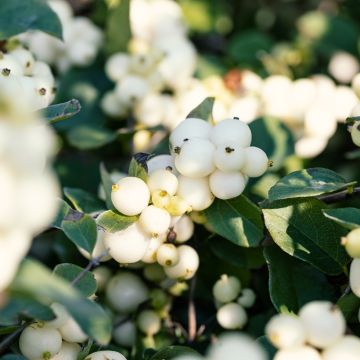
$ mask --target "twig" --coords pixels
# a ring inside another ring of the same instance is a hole
[[[189,295],[188,314],[188,342],[193,342],[196,338],[197,333],[197,329],[196,310],[194,300],[194,295],[196,284],[196,278],[194,277],[191,282]]]
[[[341,296],[340,297],[338,301],[340,300],[351,292],[351,288],[349,284],[345,289]]]
[[[197,337],[199,337],[204,334],[204,333],[211,323],[215,321],[216,319],[216,315],[213,315],[203,323],[199,328],[197,332]]]
[[[359,196],[360,194],[360,187],[356,187],[352,189],[348,189],[335,193],[327,194],[319,196],[317,198],[322,201],[326,203],[332,203],[344,200],[351,198],[355,196]]]
[[[21,333],[28,325],[28,322],[22,324],[17,330],[5,337],[3,341],[0,344],[0,354],[4,352],[10,345]]]
[[[72,280],[71,285],[73,285],[73,286],[79,282],[85,275],[86,273],[90,271],[95,267],[99,265],[102,258],[108,254],[108,251],[106,251],[97,257],[91,259],[86,267]]]

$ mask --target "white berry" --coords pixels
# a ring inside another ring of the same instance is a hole
[[[177,220],[173,228],[173,230],[176,234],[176,242],[179,243],[183,243],[189,240],[192,236],[194,232],[194,224],[190,217],[191,216],[184,215],[178,220]]]
[[[89,360],[102,360],[106,359],[117,360],[128,360],[120,353],[115,351],[105,350],[103,351],[101,351],[95,352],[86,356],[86,359]]]
[[[265,333],[268,338],[274,346],[281,349],[286,348],[292,348],[300,346],[305,343],[305,336],[306,336],[304,327],[301,321],[298,317],[285,314],[279,314],[274,316],[273,316],[266,326]]]
[[[150,205],[144,209],[141,214],[139,218],[139,224],[144,232],[153,236],[161,235],[167,231],[170,225],[171,217],[169,213],[165,209],[158,208],[153,205]]]
[[[160,169],[172,171],[175,175],[176,173],[175,166],[173,157],[170,155],[159,155],[149,159],[147,162],[148,174],[150,175],[155,171]]]
[[[245,288],[241,290],[241,293],[237,301],[239,304],[246,308],[249,308],[253,306],[256,300],[256,295],[254,291],[252,289],[248,288]]]
[[[164,236],[155,236],[150,239],[149,244],[144,255],[141,260],[143,262],[148,264],[157,262],[156,261],[156,255],[157,251],[160,246],[166,239],[166,235],[162,235]]]
[[[192,210],[200,211],[205,209],[209,207],[213,202],[214,198],[210,190],[208,178],[193,178],[182,176],[178,178],[179,182],[178,195],[188,203],[192,208]]]
[[[127,264],[134,263],[141,260],[144,255],[149,244],[150,235],[145,233],[137,221],[125,229],[114,233],[105,232],[104,237],[104,243],[106,248],[109,252],[110,256],[115,260],[121,264]]]
[[[54,303],[50,306],[56,317],[54,320],[46,322],[46,325],[53,328],[58,328],[65,324],[66,321],[69,320],[70,316],[64,306],[58,303]]]
[[[246,180],[242,173],[238,172],[225,172],[217,170],[212,174],[210,175],[209,180],[210,189],[213,195],[218,198],[224,200],[230,199],[238,196],[244,191],[246,184]]]
[[[173,216],[180,216],[192,210],[191,207],[187,201],[180,196],[176,195],[175,196],[171,196],[168,202],[165,207],[168,212]]]
[[[52,356],[51,360],[77,360],[79,354],[81,350],[81,346],[76,343],[71,343],[63,341],[62,344],[60,351],[53,357]]]
[[[233,301],[239,295],[241,288],[241,283],[235,276],[230,276],[223,274],[219,280],[217,280],[213,287],[213,295],[217,301],[221,303],[225,303]]]
[[[305,305],[300,311],[299,316],[304,326],[306,334],[306,340],[312,345],[321,348],[327,347],[333,344],[341,338],[345,332],[346,325],[344,317],[340,310],[330,302],[324,301],[314,301]]]
[[[352,258],[360,258],[360,228],[357,228],[348,233],[347,236],[342,239],[342,244],[344,245],[347,252]]]
[[[176,192],[178,187],[178,182],[177,178],[172,172],[165,169],[159,169],[151,173],[148,178],[147,183],[151,193],[156,190],[161,190],[165,191],[170,195],[175,195]]]
[[[147,206],[149,202],[150,198],[150,192],[148,187],[144,181],[138,178],[134,177],[126,177],[121,179],[113,186],[111,195],[111,199],[115,208],[121,213],[125,215],[131,216],[140,214]]]
[[[160,265],[165,266],[167,267],[176,265],[179,261],[179,254],[178,250],[175,245],[167,243],[160,245],[160,246],[157,251],[156,256],[157,261]]]
[[[188,279],[192,278],[195,274],[199,266],[199,257],[196,251],[192,247],[185,245],[183,245],[177,248],[179,256],[179,261],[176,265],[169,267],[165,267],[164,270],[167,276],[172,279]]]
[[[38,359],[48,360],[59,352],[61,348],[62,340],[60,332],[56,329],[49,327],[45,326],[40,323],[36,323],[30,325],[24,329],[20,336],[19,345],[21,352],[24,356],[30,360],[40,360]]]
[[[237,119],[226,119],[221,121],[213,128],[211,132],[210,139],[216,146],[220,146],[225,143],[229,143],[229,142],[238,144],[240,146],[245,147],[249,147],[252,139],[251,130],[247,124]]]
[[[78,247],[79,252],[86,258],[88,259],[95,258],[100,258],[99,262],[104,262],[110,260],[111,256],[105,252],[107,252],[104,242],[105,231],[101,229],[97,229],[97,239],[95,245],[91,254],[82,248]]]
[[[139,305],[148,299],[148,290],[146,286],[141,279],[136,275],[132,273],[128,272],[122,272],[111,279],[106,289],[106,298],[110,304],[113,308],[121,313],[127,314],[132,312],[136,310]]]
[[[216,317],[218,322],[223,328],[231,330],[243,328],[247,321],[247,316],[246,312],[242,306],[236,303],[233,303],[229,303],[224,305],[219,308],[217,312]]]
[[[88,335],[84,333],[84,332],[79,325],[74,319],[70,317],[65,323],[65,324],[60,327],[59,330],[63,339],[66,341],[70,342],[81,343],[87,340],[88,339]]]
[[[195,178],[199,178],[204,177],[212,173],[215,169],[215,165],[213,159],[215,148],[213,144],[209,140],[205,139],[197,138],[192,138],[185,142],[184,143],[181,148],[180,153],[175,156],[175,165],[177,170],[181,174],[188,177]]]
[[[309,346],[301,346],[287,349],[283,349],[277,352],[273,360],[321,360],[322,358],[318,351],[313,348]]]
[[[360,259],[354,259],[351,264],[350,268],[349,281],[352,292],[358,297],[360,297]]]
[[[351,137],[353,142],[356,146],[360,147],[360,121],[358,121],[354,123],[351,130]]]
[[[161,325],[161,320],[159,316],[155,311],[149,310],[144,310],[138,315],[137,322],[139,329],[144,333],[150,336],[154,335],[158,332],[159,332]]]
[[[268,168],[269,161],[267,156],[263,150],[259,148],[255,147],[249,147],[245,149],[245,163],[241,171],[245,175],[251,177],[256,177],[260,176],[264,174]]]
[[[226,143],[219,145],[216,149],[214,155],[214,162],[216,166],[219,170],[227,172],[228,171],[239,171],[243,166],[245,162],[245,149],[237,143],[226,142]]]
[[[105,65],[105,72],[109,79],[115,82],[122,80],[122,78],[124,78],[127,73],[129,66],[130,60],[128,55],[123,53],[116,53],[109,57]]]
[[[358,360],[360,352],[360,341],[358,337],[351,335],[346,335],[341,339],[333,345],[327,348],[322,354],[323,360]]]
[[[122,322],[120,325],[116,326],[113,332],[113,338],[115,342],[119,345],[127,347],[131,347],[135,344],[136,340],[136,336],[137,332],[136,327],[133,321],[129,320],[125,322]]]

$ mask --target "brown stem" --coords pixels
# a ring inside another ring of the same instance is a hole
[[[188,342],[192,342],[196,339],[197,331],[196,310],[194,300],[194,295],[196,284],[196,278],[194,277],[191,282],[189,295],[188,312]]]
[[[349,189],[348,189],[335,193],[327,194],[318,196],[317,198],[322,201],[326,203],[333,203],[344,200],[349,199],[355,196],[359,196],[360,194],[360,187],[356,187],[349,191]]]

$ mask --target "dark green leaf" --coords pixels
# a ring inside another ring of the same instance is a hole
[[[183,355],[191,355],[195,356],[200,354],[191,348],[183,346],[170,346],[160,350],[149,359],[152,360],[171,360]]]
[[[63,263],[57,265],[53,270],[56,275],[66,280],[71,283],[75,279],[82,273],[84,269],[76,265],[68,263]],[[76,282],[75,287],[86,297],[93,295],[96,291],[97,286],[95,278],[92,272],[88,271],[82,276],[82,278]]]
[[[92,301],[84,298],[82,294],[63,279],[53,274],[45,267],[41,264],[33,260],[27,259],[23,262],[11,286],[11,290],[31,296],[38,301],[46,303],[53,302],[57,302],[63,305],[77,322],[85,333],[101,344],[106,344],[110,341],[111,335],[111,322],[108,316],[105,312],[99,305]]]
[[[3,360],[26,360],[28,359],[24,357],[24,356],[16,354],[9,354],[2,356],[0,359]]]
[[[111,196],[113,182],[111,179],[110,175],[107,170],[103,162],[100,165],[100,172],[102,184],[104,188],[106,203],[107,207],[110,209],[114,209],[114,207],[112,203]]]
[[[58,199],[59,203],[58,210],[59,208],[57,215],[52,224],[52,226],[56,228],[61,229],[61,224],[64,218],[68,215],[70,211],[72,211],[71,207],[68,204],[68,203],[61,199]]]
[[[323,214],[328,218],[347,229],[352,230],[356,228],[360,227],[360,210],[356,208],[348,207],[350,208],[325,209],[323,210]]]
[[[84,190],[76,188],[69,188],[65,187],[64,192],[65,196],[69,199],[76,210],[87,213],[91,213],[100,211],[106,209],[104,202],[92,194]]]
[[[55,316],[51,308],[33,299],[19,296],[15,294],[5,306],[1,309],[0,314],[0,325],[9,325],[18,324],[20,319],[24,318],[41,320],[46,321],[54,320]]]
[[[63,103],[51,105],[46,108],[42,110],[43,116],[43,117],[51,123],[53,123],[71,118],[75,115],[80,112],[81,108],[80,102],[75,99],[70,100],[70,101]]]
[[[354,293],[350,293],[344,296],[343,296],[338,300],[337,304],[341,310],[344,315],[347,322],[356,323],[358,323],[358,316],[360,305],[360,298],[353,294]]]
[[[255,340],[264,348],[270,359],[273,359],[277,351],[277,350],[269,341],[266,336],[262,336]]]
[[[279,245],[282,250],[291,255],[308,262],[327,274],[334,275],[341,273],[348,262],[349,258],[340,242],[340,238],[346,234],[346,231],[336,224],[323,216],[322,209],[326,208],[325,204],[318,200],[313,198],[303,198],[297,199],[283,200],[271,203],[263,210],[265,224],[275,243]]]
[[[61,228],[71,241],[76,245],[90,253],[91,253],[95,245],[97,238],[97,228],[95,220],[89,215],[81,213],[74,211],[70,211],[65,217],[61,224]]]
[[[261,218],[261,211],[257,206],[244,196],[242,195],[238,197],[227,201],[216,199],[214,202],[204,213],[210,225],[214,232],[238,245],[246,247],[254,247],[259,245],[264,236],[263,233],[263,222]]]
[[[249,269],[258,268],[262,266],[265,262],[262,252],[262,248],[246,248],[240,247],[220,237],[216,236],[209,239],[209,244],[212,251],[216,256],[222,260],[235,266],[243,267]]]
[[[310,168],[296,171],[280,179],[269,191],[269,200],[272,201],[290,198],[308,197],[320,195],[326,193],[342,190],[355,183],[349,183],[339,175],[329,169],[319,168]]]
[[[335,293],[333,288],[323,273],[306,263],[288,255],[275,245],[264,248],[264,253],[269,269],[269,289],[271,300],[277,312],[285,308],[289,311],[297,313],[302,306],[308,302],[315,300],[326,300],[333,301],[335,298]]]
[[[107,17],[106,32],[106,49],[108,54],[112,54],[116,52],[122,51],[126,52],[128,43],[132,36],[131,32],[130,19],[130,0],[120,0],[115,3],[115,5],[110,7],[109,12]]]
[[[115,232],[125,229],[137,220],[137,216],[126,216],[119,213],[115,211],[109,210],[108,210],[99,215],[97,219],[97,225],[101,227],[105,230],[112,233]]]
[[[263,149],[264,151],[273,162],[271,170],[278,170],[283,166],[286,158],[294,153],[294,142],[292,134],[286,126],[276,118],[267,117],[257,119],[249,124],[252,134],[252,141],[251,145]],[[240,118],[241,121],[241,114],[239,114]]]
[[[44,0],[12,0],[10,1],[0,1],[0,39],[3,40],[24,32],[31,30],[39,30],[47,33],[60,39],[62,39],[62,28],[60,20],[56,14],[48,5]]]
[[[146,182],[148,174],[147,176],[146,159],[144,163],[143,163],[140,161],[135,157],[133,157],[130,163],[128,172],[129,176],[137,177],[141,179]]]
[[[212,122],[212,115],[213,107],[215,99],[214,97],[207,97],[195,108],[188,114],[187,118],[191,118],[193,117],[198,118]]]

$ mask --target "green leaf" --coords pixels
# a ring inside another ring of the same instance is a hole
[[[308,302],[315,300],[328,300],[333,301],[335,298],[335,293],[333,288],[323,273],[306,263],[286,254],[278,247],[274,245],[265,248],[264,253],[269,269],[269,287],[270,297],[273,304],[278,312],[285,307],[290,311],[297,313],[302,306]]]
[[[146,157],[145,161],[142,161],[142,153],[139,153],[134,156],[131,160],[128,171],[129,176],[137,177],[141,179],[146,182],[148,177],[147,170],[146,161],[148,157],[148,154],[144,154],[146,155]]]
[[[20,296],[15,294],[11,298],[9,302],[7,302],[5,306],[1,308],[0,317],[0,325],[9,325],[18,324],[20,319],[26,318],[29,319],[35,319],[45,321],[49,321],[54,319],[55,315],[50,307],[30,298]]]
[[[256,342],[258,342],[266,352],[271,360],[272,359],[273,359],[277,351],[277,350],[270,342],[267,338],[266,336],[262,336],[258,338],[257,337]]]
[[[26,259],[23,262],[11,286],[11,290],[31,296],[36,300],[44,303],[57,302],[63,305],[78,323],[83,331],[99,343],[105,345],[111,340],[111,323],[110,319],[104,310],[96,303],[83,297],[81,293],[60,277],[53,274],[45,267],[37,261]]]
[[[95,220],[89,215],[81,213],[74,211],[70,211],[65,217],[61,224],[61,228],[70,240],[76,245],[90,253],[91,253],[95,245],[97,238],[97,228]]]
[[[212,114],[215,98],[213,97],[207,97],[195,108],[187,115],[187,118],[191,118],[193,117],[198,118],[212,122]]]
[[[89,339],[84,347],[80,352],[77,357],[77,360],[83,360],[89,355],[91,348],[93,345],[93,340],[91,339]]]
[[[337,304],[341,310],[347,322],[356,323],[358,323],[358,314],[360,306],[360,298],[353,294],[354,293],[350,293],[344,296],[343,296],[338,300]]]
[[[214,231],[216,233],[238,245],[246,247],[253,247],[258,246],[264,237],[263,232],[264,228],[260,210],[257,206],[244,196],[242,195],[238,197],[230,200],[222,200],[216,199],[212,205],[207,209],[204,212],[209,224]]]
[[[249,126],[252,132],[252,141],[251,145],[261,148],[274,163],[270,169],[273,171],[280,169],[284,164],[286,158],[294,153],[294,140],[291,131],[281,122],[277,118],[269,117],[264,117],[255,120],[249,124]],[[240,115],[240,121],[241,119],[241,113]]]
[[[183,355],[191,355],[195,356],[198,355],[200,356],[198,352],[197,352],[191,348],[183,346],[170,346],[160,350],[149,359],[152,360],[170,360]]]
[[[80,102],[75,99],[70,100],[70,101],[63,103],[51,105],[46,108],[42,110],[42,113],[43,117],[51,123],[53,123],[71,118],[81,111],[81,107]]]
[[[216,236],[209,239],[209,243],[211,251],[220,259],[235,266],[243,267],[249,269],[253,269],[260,268],[265,262],[262,252],[262,248],[246,248],[240,247],[220,237]]]
[[[310,197],[345,189],[346,188],[355,183],[349,183],[339,175],[329,169],[319,168],[310,168],[293,172],[279,180],[269,191],[269,200],[272,201],[290,198]]]
[[[15,35],[31,30],[39,30],[47,33],[60,39],[62,39],[62,28],[60,20],[54,11],[49,7],[45,1],[41,0],[12,0],[10,1],[0,1],[0,39],[2,40],[7,39]]]
[[[137,216],[127,216],[123,215],[118,212],[110,210],[109,210],[100,214],[97,219],[97,225],[107,231],[112,233],[115,232],[125,229],[137,220]]]
[[[56,275],[66,280],[71,283],[75,279],[85,270],[79,266],[73,264],[67,263],[63,263],[56,266],[53,271]],[[80,280],[76,282],[75,286],[86,298],[92,295],[96,292],[97,286],[95,278],[92,272],[87,271]]]
[[[24,356],[16,354],[7,354],[3,356],[2,355],[1,360],[26,360],[28,359],[24,357]]]
[[[107,170],[103,162],[100,165],[100,174],[103,187],[104,187],[105,197],[106,204],[109,209],[114,209],[111,198],[112,188],[113,182],[111,179],[110,175]]]
[[[105,209],[106,207],[103,201],[98,198],[92,194],[84,190],[76,188],[69,188],[67,187],[63,189],[65,195],[70,201],[76,210],[87,213],[91,213],[100,211]]]
[[[326,209],[323,210],[323,214],[329,219],[346,228],[347,229],[352,230],[356,228],[360,227],[360,209],[356,208],[348,207],[348,208]]]
[[[331,275],[336,275],[341,273],[349,260],[345,250],[340,242],[340,238],[346,234],[346,231],[322,215],[322,209],[326,208],[325,204],[318,200],[313,198],[302,198],[298,199],[283,200],[271,203],[263,210],[265,224],[273,240],[284,251],[290,255],[294,256],[311,264],[320,270]]]
[[[107,17],[106,30],[106,49],[108,54],[111,54],[122,51],[126,53],[127,49],[128,43],[132,36],[131,32],[130,19],[130,0],[119,0],[111,3],[116,4],[110,7]]]
[[[61,224],[63,220],[73,209],[71,209],[71,208],[67,202],[61,199],[58,199],[59,204],[58,208],[58,212],[56,217],[53,221],[52,226],[59,229],[62,229]]]

